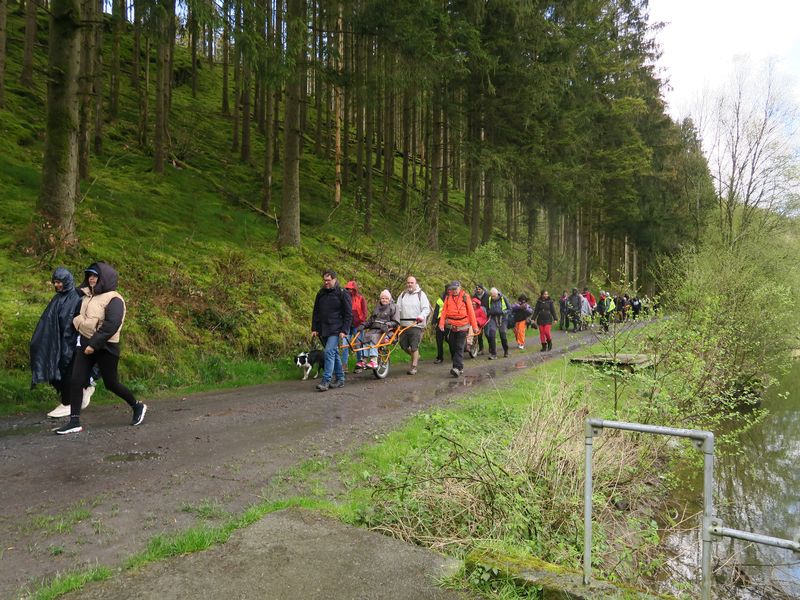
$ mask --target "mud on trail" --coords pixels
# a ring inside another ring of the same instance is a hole
[[[448,375],[450,364],[422,363],[416,376],[407,376],[405,364],[395,364],[386,380],[375,380],[370,373],[349,376],[345,388],[316,393],[313,381],[293,381],[149,402],[144,424],[130,428],[130,410],[122,401],[112,406],[90,406],[82,419],[85,430],[79,434],[56,436],[51,430],[57,422],[35,415],[0,419],[0,598],[15,598],[23,588],[64,572],[97,565],[118,566],[131,555],[144,550],[153,535],[180,531],[197,524],[196,507],[204,505],[235,513],[260,500],[260,493],[274,475],[314,457],[329,457],[351,450],[398,425],[412,413],[445,403],[475,388],[486,388],[491,382],[595,340],[591,335],[558,334],[555,340],[558,347],[549,353],[511,351],[511,358],[488,362],[483,356],[465,363],[465,375],[457,380]]]

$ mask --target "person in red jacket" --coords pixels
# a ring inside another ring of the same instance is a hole
[[[352,336],[358,336],[360,339],[361,333],[356,330],[366,321],[368,314],[368,310],[365,298],[360,294],[356,281],[352,280],[345,285],[345,289],[351,297],[353,319],[350,334],[346,340],[343,340],[344,347],[342,351],[342,362],[345,372],[348,368],[349,348],[347,345],[349,339],[353,339]],[[365,367],[365,363],[363,351],[356,351],[357,360],[354,371],[356,373],[363,371]],[[357,345],[354,341],[354,345]]]
[[[470,327],[477,332],[478,326],[470,296],[462,289],[459,281],[455,280],[448,285],[447,294],[439,316],[439,329],[445,332],[452,358],[452,367],[450,373],[455,377],[459,377],[463,372],[463,354],[467,337]]]
[[[488,321],[488,317],[480,299],[476,297],[472,297],[472,302],[477,324],[480,330],[485,326]],[[482,331],[470,329],[467,336],[465,349],[468,353],[474,341],[477,335],[480,340],[481,332]]]

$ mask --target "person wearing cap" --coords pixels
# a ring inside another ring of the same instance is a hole
[[[323,285],[316,295],[312,315],[312,337],[319,337],[324,348],[324,364],[322,381],[315,387],[319,391],[326,391],[332,387],[337,388],[344,387],[345,377],[338,346],[351,330],[352,320],[352,303],[349,294],[339,286],[336,272],[329,269],[322,272]],[[336,378],[335,383],[331,383],[334,374]]]
[[[447,295],[439,315],[439,329],[446,333],[452,360],[451,376],[458,377],[463,373],[463,356],[466,340],[470,327],[477,331],[478,327],[471,299],[461,287],[460,281],[454,280],[448,286]]]
[[[596,308],[597,312],[600,316],[600,323],[604,332],[609,332],[609,319],[613,316],[613,312],[615,308],[615,304],[611,294],[605,291],[601,291],[600,293],[598,302]]]
[[[567,304],[569,319],[573,324],[573,332],[579,331],[581,327],[581,307],[584,299],[579,292],[577,288],[573,288],[571,294],[567,299]]]
[[[477,298],[480,302],[484,310],[488,313],[490,295],[483,284],[476,284],[475,289],[473,294],[473,298]],[[483,339],[485,332],[482,331],[478,336],[478,355],[482,355],[484,350]]]
[[[51,419],[70,416],[69,384],[77,341],[77,333],[71,321],[81,301],[81,296],[75,288],[73,274],[64,267],[58,267],[53,272],[51,280],[55,293],[38,321],[30,342],[30,359],[32,376],[31,389],[40,383],[47,382],[59,393],[61,400],[58,406],[47,414]],[[95,390],[94,382],[90,377],[82,391],[82,410],[87,407]]]
[[[348,338],[344,338],[345,344],[341,354],[341,361],[343,366],[343,370],[347,371],[349,356],[349,340],[354,340],[358,341],[360,334],[357,330],[365,321],[368,315],[368,310],[366,301],[363,295],[359,293],[358,284],[353,279],[345,284],[345,289],[351,297],[352,319],[351,327]],[[356,353],[357,360],[354,373],[359,373],[364,370],[365,366],[364,355],[363,351],[359,350]]]
[[[478,298],[473,297],[472,302],[476,320],[479,329],[477,331],[470,328],[466,341],[465,351],[469,353],[474,341],[475,337],[482,335],[482,330],[488,321],[489,320],[485,310]]]
[[[78,333],[78,349],[75,354],[73,369],[70,381],[70,394],[71,406],[69,423],[55,431],[61,435],[81,432],[80,416],[82,401],[82,390],[93,367],[98,366],[106,388],[124,400],[133,411],[131,426],[139,426],[142,422],[148,406],[137,401],[131,391],[118,381],[118,366],[120,355],[120,336],[126,313],[125,301],[117,291],[118,275],[112,266],[103,262],[95,262],[85,270],[85,278],[80,290],[83,297],[73,320],[73,325]]]
[[[399,342],[401,348],[411,356],[411,365],[407,373],[413,375],[417,374],[419,359],[419,347],[428,318],[431,314],[431,306],[427,296],[418,284],[416,278],[410,274],[406,279],[406,289],[398,296],[397,305],[399,310],[401,327],[411,327],[402,332]]]

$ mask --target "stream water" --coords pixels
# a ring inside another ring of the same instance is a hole
[[[740,436],[742,456],[718,455],[715,466],[716,498],[715,502],[716,512],[726,527],[787,539],[796,539],[800,532],[800,360],[794,360],[791,369],[769,387],[761,406],[770,412],[764,420]],[[746,599],[767,598],[800,598],[800,555],[786,550],[729,539],[714,543],[714,566],[718,573],[713,585],[716,598]],[[695,528],[694,532],[673,536],[671,542],[680,558],[675,568],[690,577],[699,573],[699,534]],[[703,489],[698,477],[694,492]]]

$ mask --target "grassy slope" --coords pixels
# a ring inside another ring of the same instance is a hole
[[[0,412],[36,409],[54,399],[47,385],[28,391],[28,339],[52,292],[48,281],[53,268],[62,264],[77,273],[92,260],[106,260],[119,268],[122,292],[129,302],[122,375],[140,393],[154,394],[159,389],[236,385],[296,375],[285,359],[307,343],[311,307],[322,267],[335,267],[343,280],[358,278],[372,307],[381,288],[399,292],[406,272],[413,270],[431,297],[439,292],[444,282],[457,276],[469,282],[481,280],[512,293],[535,290],[535,274],[524,269],[524,249],[499,240],[497,247],[466,258],[468,232],[462,222],[463,195],[451,192],[451,209],[441,215],[441,253],[428,251],[418,195],[409,216],[397,211],[398,180],[393,180],[391,198],[385,204],[376,193],[373,236],[361,234],[361,219],[354,209],[353,189],[345,189],[342,205],[333,210],[333,163],[313,156],[313,143],[307,139],[301,167],[302,249],[280,255],[275,246],[277,223],[242,204],[241,200],[258,205],[263,141],[253,126],[253,164],[243,164],[231,149],[231,120],[220,115],[221,68],[202,68],[198,98],[192,99],[188,84],[174,90],[170,129],[175,155],[188,167],[170,166],[162,177],[151,172],[151,153],[136,146],[136,101],[126,72],[122,78],[121,116],[116,122],[104,124],[104,155],[92,157],[91,178],[85,184],[76,217],[80,245],[72,256],[36,257],[27,252],[39,183],[44,136],[44,85],[41,77],[33,93],[19,89],[22,19],[10,14],[6,106],[0,113],[0,181],[4,208],[0,216],[0,274],[5,284],[0,292]],[[277,206],[281,200],[281,168],[276,166],[273,194]],[[178,48],[176,70],[189,66],[184,49]],[[42,21],[40,47],[46,48],[46,26]],[[129,64],[130,48],[123,43],[123,64]],[[41,74],[46,57],[37,54],[37,66]],[[309,131],[313,131],[314,114],[309,115]]]

